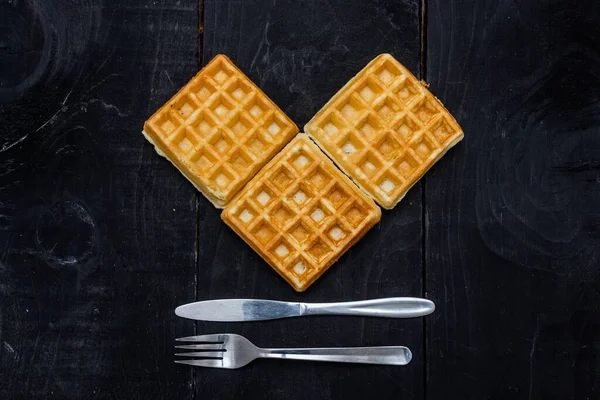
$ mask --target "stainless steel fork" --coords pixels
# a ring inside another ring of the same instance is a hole
[[[412,360],[412,353],[407,347],[397,346],[334,348],[285,348],[269,349],[257,347],[244,337],[236,334],[214,334],[187,337],[176,339],[177,342],[197,342],[197,344],[177,345],[176,349],[195,350],[190,352],[176,353],[177,357],[194,357],[194,359],[179,359],[174,361],[177,363],[205,367],[234,369],[242,367],[258,358],[269,358],[320,361],[387,365],[406,365]]]

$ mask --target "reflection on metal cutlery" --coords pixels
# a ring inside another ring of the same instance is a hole
[[[187,357],[174,361],[177,363],[203,367],[235,369],[246,365],[257,358],[270,358],[335,362],[388,365],[406,365],[411,361],[412,355],[409,349],[403,346],[398,346],[331,348],[311,348],[265,349],[257,347],[243,336],[232,334],[215,334],[209,335],[194,336],[176,339],[179,342],[201,342],[199,344],[178,345],[174,348],[193,351],[174,354],[179,357]]]
[[[432,313],[435,309],[434,303],[427,299],[407,297],[398,297],[359,301],[331,303],[307,303],[266,300],[242,299],[230,299],[201,301],[180,306],[174,311],[178,316],[195,320],[229,322],[266,320],[282,318],[315,315],[345,315],[393,318],[410,318],[424,316]]]

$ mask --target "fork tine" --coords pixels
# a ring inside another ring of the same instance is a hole
[[[203,360],[175,360],[175,363],[182,364],[184,364],[194,366],[204,367],[219,368],[223,368],[223,360],[211,359],[205,359]]]
[[[211,335],[203,335],[191,336],[180,338],[175,339],[176,341],[185,342],[214,342],[223,343],[224,341],[223,337],[224,335],[213,334]]]
[[[221,343],[206,343],[204,344],[182,345],[176,345],[175,347],[176,349],[197,350],[224,350],[223,346],[225,345]]]
[[[203,358],[218,358],[222,359],[225,353],[221,352],[184,352],[182,353],[175,353],[175,356],[200,357]]]

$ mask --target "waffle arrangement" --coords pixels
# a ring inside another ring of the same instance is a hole
[[[305,134],[298,134],[298,128],[271,100],[224,55],[218,55],[172,98],[146,121],[143,133],[160,154],[169,160],[218,208],[224,208],[221,218],[298,292],[304,291],[372,227],[381,219],[381,211],[374,201],[390,210],[444,153],[464,137],[461,128],[437,98],[403,66],[389,54],[382,54],[372,61],[343,87],[305,126]]]
[[[158,153],[170,160],[216,207],[223,208],[233,197],[298,131],[297,126],[248,78],[225,55],[218,55],[171,99],[145,122],[143,134],[155,147]]]
[[[407,192],[444,153],[463,138],[462,129],[441,103],[416,77],[389,54],[382,54],[372,61],[343,87],[308,123],[304,129],[336,163],[339,167],[384,208],[391,209],[404,197]]]
[[[249,182],[239,195],[222,212],[222,219],[276,270],[297,291],[303,291],[309,286],[334,262],[380,220],[380,208],[345,176],[334,165],[306,135],[299,134]]]

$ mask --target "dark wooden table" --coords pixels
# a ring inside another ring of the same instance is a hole
[[[385,1],[238,1],[228,0],[130,1],[3,0],[0,7],[0,399],[440,399],[600,399],[600,14],[596,1],[423,0]],[[383,221],[304,294],[298,295],[219,219],[219,214],[169,163],[159,158],[140,133],[144,120],[217,53],[226,53],[301,126],[352,76],[375,55],[388,51],[428,83],[462,125],[466,139],[448,153]],[[195,369],[173,364],[173,339],[184,334],[238,332],[262,346],[409,345],[415,357],[407,368],[260,360],[239,371]],[[426,296],[437,303],[436,314],[420,320],[391,320],[331,317],[240,324],[196,323],[174,317],[174,306],[198,299],[245,297],[316,301],[353,300],[399,295]]]

